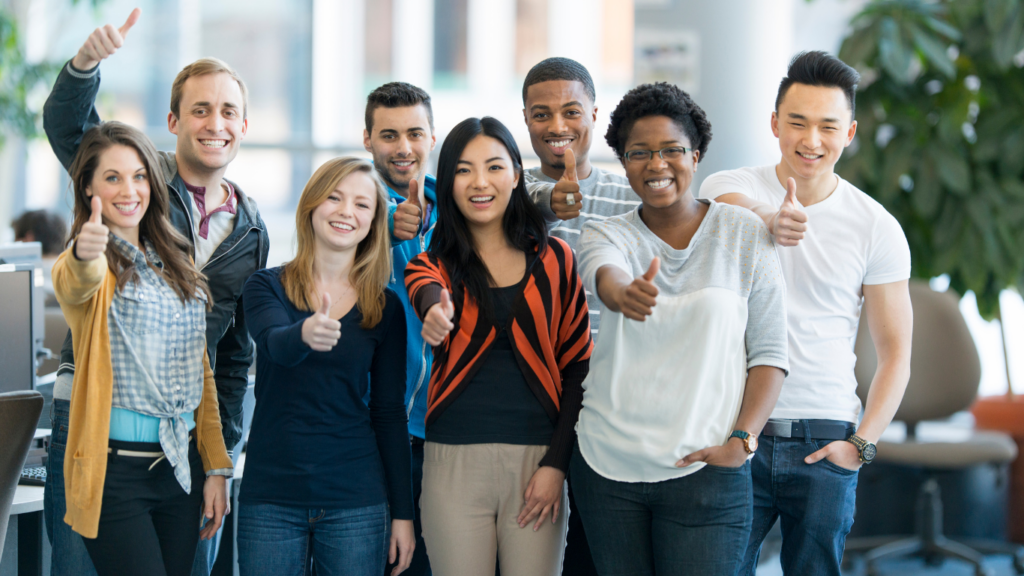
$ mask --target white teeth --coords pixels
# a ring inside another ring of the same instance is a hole
[[[492,196],[488,196],[484,197],[476,197],[469,199],[474,203],[486,203],[492,201],[496,197]]]
[[[353,231],[355,229],[353,226],[343,223],[330,222],[330,225],[334,228],[341,230],[349,231]]]
[[[140,203],[136,202],[134,203],[130,203],[124,204],[114,203],[115,208],[121,212],[125,213],[129,213],[133,211],[137,208]]]
[[[648,181],[647,184],[650,188],[655,189],[659,189],[667,187],[671,183],[671,179],[662,179],[658,180]]]
[[[396,161],[392,163],[396,165],[397,166],[404,167],[409,166],[413,164],[413,162],[409,161]]]
[[[798,152],[796,153],[802,157],[809,159],[817,159],[823,156],[824,155],[815,155]]]
[[[549,141],[548,144],[553,147],[558,148],[564,147],[569,145],[571,142],[571,140],[563,140],[561,141]]]
[[[212,148],[221,148],[225,146],[227,142],[223,140],[200,140],[200,143],[207,147]]]

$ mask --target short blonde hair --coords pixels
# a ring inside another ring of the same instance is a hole
[[[184,84],[191,77],[220,73],[228,74],[239,85],[243,101],[243,119],[247,118],[247,88],[245,83],[239,75],[231,67],[221,60],[212,58],[202,58],[188,65],[179,72],[172,85],[170,109],[176,118],[180,117],[180,106]]]

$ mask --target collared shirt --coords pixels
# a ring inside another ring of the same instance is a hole
[[[164,265],[150,243],[145,243],[146,253],[115,235],[111,235],[111,242],[119,252],[134,263],[139,280],[129,282],[117,292],[108,313],[113,377],[112,407],[127,410],[159,419],[159,443],[169,463],[173,466],[176,478],[186,493],[191,491],[191,478],[187,454],[189,425],[183,416],[194,412],[201,400],[204,385],[205,317],[205,295],[200,292],[199,297],[183,303],[176,293],[158,271]]]
[[[192,200],[190,212],[197,237],[195,239],[195,262],[197,268],[202,269],[222,242],[229,236],[234,229],[237,210],[237,195],[232,185],[224,180],[227,191],[227,198],[223,204],[211,211],[207,211],[205,198],[206,188],[184,183]]]

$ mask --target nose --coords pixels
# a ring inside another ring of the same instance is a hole
[[[487,188],[489,183],[486,177],[486,171],[479,171],[473,180],[472,185],[474,189],[478,190],[482,190]]]
[[[566,125],[564,119],[561,114],[554,114],[553,116],[552,131],[557,134],[560,135],[566,132]]]
[[[397,153],[402,156],[406,156],[411,155],[411,146],[407,137],[403,136],[399,138]]]
[[[814,127],[807,131],[807,135],[804,143],[806,147],[812,149],[816,149],[820,146],[821,142],[821,134],[818,128]]]
[[[647,168],[653,171],[657,171],[662,169],[667,166],[667,162],[661,157],[660,153],[655,152],[648,161]]]
[[[223,128],[225,124],[223,117],[219,114],[214,113],[214,114],[209,115],[207,125],[208,129],[214,132],[220,132]]]

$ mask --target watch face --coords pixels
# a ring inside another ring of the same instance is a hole
[[[758,445],[758,441],[757,436],[753,435],[747,436],[746,442],[747,448],[749,453],[754,453],[757,449]]]
[[[875,458],[877,450],[875,444],[867,444],[864,448],[862,452],[862,459],[866,462],[871,462]]]

